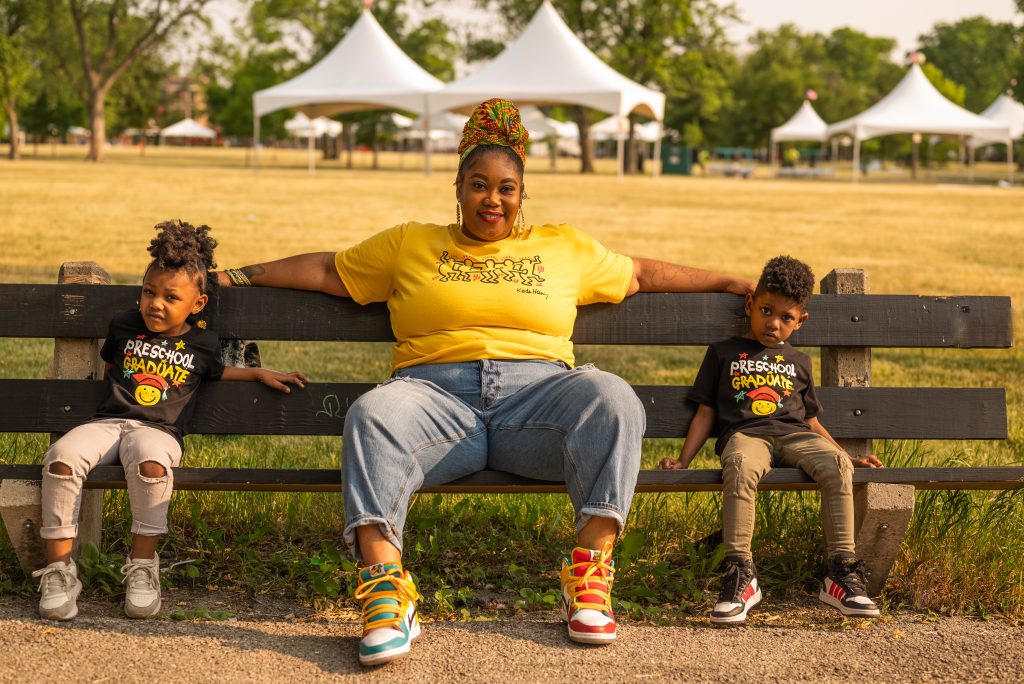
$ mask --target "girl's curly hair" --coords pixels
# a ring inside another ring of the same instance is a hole
[[[804,263],[789,256],[778,256],[769,260],[765,265],[756,288],[757,293],[766,291],[779,295],[803,305],[809,301],[814,289],[814,276],[810,267]]]
[[[196,280],[200,292],[208,294],[211,288],[215,287],[217,280],[208,273],[217,267],[213,254],[218,242],[209,236],[210,228],[206,225],[194,226],[178,219],[163,222],[154,226],[159,233],[150,243],[148,250],[153,259],[146,270],[146,274],[153,268],[183,271]]]

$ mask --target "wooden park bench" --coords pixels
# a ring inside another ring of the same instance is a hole
[[[852,455],[870,453],[872,439],[994,440],[1007,438],[1006,391],[989,388],[871,387],[871,347],[968,348],[1012,346],[1011,304],[1008,297],[867,295],[865,273],[850,269],[830,272],[809,305],[811,318],[792,340],[798,346],[821,346],[821,398],[830,431]],[[0,284],[0,337],[56,339],[50,380],[0,378],[0,432],[63,433],[91,416],[103,391],[98,346],[112,314],[136,304],[139,287],[107,285],[109,278],[97,265],[87,262],[62,266],[59,285]],[[343,342],[392,341],[386,306],[366,306],[321,294],[268,288],[227,288],[209,306],[208,316],[222,337],[238,339]],[[312,383],[304,390],[282,395],[257,383],[211,383],[202,387],[191,430],[196,434],[341,435],[346,406],[383,378],[368,378],[366,383]],[[857,469],[854,476],[857,517],[856,544],[869,565],[872,593],[879,591],[896,557],[913,510],[915,489],[1003,489],[1024,487],[1024,467],[909,468]],[[641,294],[619,304],[581,307],[573,336],[577,344],[628,345],[704,345],[746,330],[741,298],[725,294]],[[341,491],[338,469],[180,468],[174,470],[177,490]],[[24,570],[40,567],[39,500],[41,465],[0,463],[0,512]],[[688,386],[635,386],[647,412],[647,438],[683,438],[693,411],[685,400]],[[424,492],[465,493],[565,492],[564,485],[485,471]],[[637,492],[721,491],[719,469],[674,471],[641,470]],[[103,490],[126,487],[121,467],[97,467],[87,480],[79,539],[98,541]],[[775,468],[761,481],[761,490],[812,490],[817,485],[797,469]],[[38,461],[41,454],[16,454],[7,460]]]

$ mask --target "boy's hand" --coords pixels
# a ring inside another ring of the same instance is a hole
[[[688,467],[688,463],[684,463],[681,459],[679,460],[666,457],[659,464],[659,469],[685,469]]]
[[[856,457],[850,456],[850,459],[854,467],[881,468],[885,466],[874,454],[870,454],[862,457]]]
[[[294,371],[287,373],[262,368],[257,370],[257,378],[261,383],[279,391],[286,393],[290,393],[290,389],[285,383],[293,384],[299,387],[303,387],[307,384],[308,380],[304,374],[298,371]]]

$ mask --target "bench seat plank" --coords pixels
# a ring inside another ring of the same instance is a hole
[[[822,419],[834,437],[845,439],[1005,439],[1008,432],[1004,388],[848,388],[822,387],[818,389],[824,410]],[[347,407],[361,394],[375,386],[370,383],[313,383],[285,395],[253,382],[218,382],[201,385],[191,432],[203,434],[341,435]],[[0,379],[0,432],[65,432],[91,417],[103,391],[103,381]],[[693,414],[693,406],[685,400],[688,386],[634,386],[647,412],[647,438],[683,437]]]
[[[336,469],[291,469],[199,468],[179,467],[174,470],[176,490],[289,491],[341,492],[340,471]],[[1024,467],[1003,466],[999,467],[939,467],[854,469],[854,484],[876,483],[913,485],[916,489],[966,489],[995,490],[1024,488]],[[497,471],[482,471],[448,484],[421,489],[420,493],[565,493],[564,484],[531,479]],[[669,470],[640,470],[637,492],[692,492],[721,490],[721,471],[716,469]],[[817,486],[803,471],[793,468],[774,468],[762,480],[758,489],[781,491],[815,490]],[[84,486],[89,489],[124,489],[126,484],[121,466],[99,466],[91,472]],[[41,465],[0,465],[0,479],[41,480]]]
[[[796,346],[871,347],[1011,347],[1013,323],[1009,296],[814,295],[809,305],[810,319],[790,340]],[[222,337],[255,340],[360,341],[393,341],[386,305],[378,304],[363,307],[346,298],[336,298],[324,294],[272,288],[226,288],[207,307],[206,317]],[[705,345],[746,330],[741,297],[718,293],[640,293],[617,305],[599,304],[580,307],[572,340],[578,344]],[[116,311],[136,306],[139,289],[135,286],[0,284],[0,337],[103,338],[109,320]]]

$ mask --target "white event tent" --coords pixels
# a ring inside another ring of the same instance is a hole
[[[585,46],[563,21],[549,1],[545,0],[520,36],[495,58],[475,72],[428,95],[432,111],[444,110],[470,113],[477,104],[492,97],[504,97],[520,106],[552,104],[584,105],[615,115],[627,115],[635,111],[660,123],[664,119],[665,98],[664,94],[641,85],[625,77],[603,62]],[[622,145],[620,141],[618,148],[620,175],[622,171]]]
[[[184,138],[188,139],[197,138],[202,138],[212,140],[216,139],[216,131],[200,124],[191,118],[186,118],[160,130],[159,136],[161,139],[172,138]]]
[[[792,117],[783,124],[771,130],[770,137],[770,162],[774,164],[777,144],[781,142],[802,141],[813,141],[823,143],[827,138],[827,124],[814,109],[810,101],[805,99],[802,105]]]
[[[284,123],[284,127],[292,135],[296,137],[306,137],[308,142],[308,166],[310,174],[315,172],[315,139],[325,135],[336,138],[342,131],[342,123],[323,117],[319,117],[312,120],[300,111],[293,117]]]
[[[258,149],[260,116],[286,108],[295,108],[311,118],[342,113],[382,109],[396,109],[422,114],[428,111],[426,95],[443,87],[443,83],[414,62],[388,36],[367,7],[360,17],[340,42],[320,61],[301,74],[283,83],[255,93],[253,97],[254,119],[254,140]],[[429,172],[429,146],[425,146],[427,156],[426,163]]]
[[[940,94],[925,76],[919,64],[914,63],[896,87],[878,102],[860,114],[827,127],[827,137],[845,134],[853,137],[853,180],[859,177],[860,142],[871,138],[901,133],[914,133],[953,136],[962,138],[979,137],[1007,142],[1011,141],[1009,125],[989,120],[960,107]],[[1012,158],[1009,163],[1009,172],[1012,179]]]
[[[1009,137],[1014,140],[1024,135],[1024,105],[1016,101],[1008,94],[1004,93],[999,95],[993,103],[980,114],[980,116],[996,123],[1004,124],[1009,127]],[[1006,143],[1005,139],[989,139],[983,136],[975,136],[969,141],[969,145],[974,148],[995,143]]]

